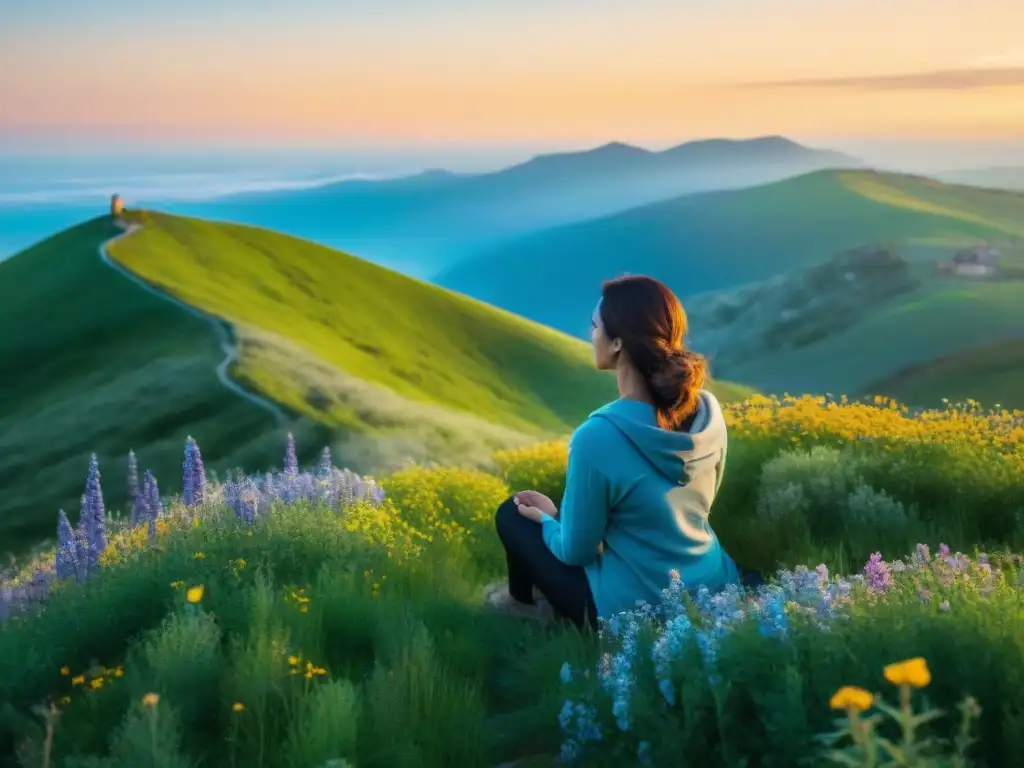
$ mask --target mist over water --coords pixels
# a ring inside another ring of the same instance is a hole
[[[111,194],[120,193],[131,206],[159,208],[172,212],[204,216],[202,202],[237,193],[303,190],[350,179],[378,179],[409,175],[433,168],[473,173],[495,170],[520,162],[538,153],[587,150],[593,142],[576,146],[498,145],[352,149],[344,150],[276,149],[234,151],[132,150],[95,149],[87,153],[51,152],[22,152],[0,145],[0,261],[61,230],[106,212]],[[1024,166],[1024,141],[971,141],[829,139],[796,137],[810,146],[848,152],[882,168],[918,173],[999,166]],[[415,275],[417,271],[416,259],[405,254],[393,244],[323,241],[325,245],[347,249],[377,262]],[[672,143],[653,145],[635,142],[652,150],[664,149]]]

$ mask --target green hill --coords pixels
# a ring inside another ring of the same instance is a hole
[[[74,516],[90,451],[97,451],[105,471],[105,487],[115,509],[125,498],[120,467],[129,448],[138,452],[140,466],[153,468],[164,492],[178,491],[181,443],[191,433],[202,446],[208,465],[221,472],[239,465],[251,470],[280,463],[281,432],[291,428],[309,447],[331,443],[339,462],[367,472],[408,460],[479,462],[492,448],[570,431],[595,406],[615,395],[612,378],[593,369],[588,345],[507,313],[326,248],[265,230],[135,211],[128,217],[142,228],[108,247],[114,263],[185,304],[154,294],[100,260],[99,246],[119,231],[105,218],[93,220],[42,243],[0,265],[0,370],[5,382],[0,399],[0,541],[14,551],[51,533],[56,507],[63,506]],[[271,413],[226,388],[215,373],[225,358],[218,327],[234,342],[238,356],[227,373],[246,390],[283,406],[286,423],[278,424]],[[718,390],[725,400],[750,390],[725,387]],[[219,327],[192,310],[223,320]]]
[[[770,393],[796,392],[876,394],[879,381],[940,358],[959,355],[980,345],[1024,338],[1024,281],[1007,277],[990,280],[940,274],[934,260],[949,256],[950,249],[931,247],[867,247],[844,252],[823,263],[729,291],[704,294],[689,298],[693,344],[708,353],[718,374],[729,379],[743,381]],[[1013,402],[1012,381],[988,367],[972,372],[973,397],[991,402]],[[945,393],[946,382],[942,378],[931,381],[934,397],[925,399],[924,405],[955,394],[972,397],[970,386]]]
[[[966,239],[1010,239],[1024,235],[1024,194],[948,185],[926,178],[864,171],[821,171],[761,187],[687,195],[607,217],[549,230],[514,242],[457,265],[439,278],[440,284],[573,334],[586,335],[588,318],[602,280],[623,272],[646,273],[663,280],[682,296],[727,289],[771,278],[793,269],[821,263],[843,250],[882,241],[937,244]]]
[[[911,367],[872,385],[873,391],[916,405],[925,406],[939,406],[944,398],[952,402],[962,402],[972,398],[986,407],[1000,405],[1006,408],[1024,410],[1024,338],[1015,341],[987,344],[938,359],[927,364]]]
[[[762,184],[817,169],[861,166],[856,159],[835,152],[805,147],[777,135],[742,140],[700,139],[657,152],[617,142],[586,150],[542,155],[498,171],[464,174],[436,170],[397,179],[352,179],[308,189],[245,193],[207,201],[174,204],[174,212],[210,219],[252,224],[356,252],[369,259],[416,276],[432,277],[467,255],[512,238],[562,224],[607,215],[688,192]]]

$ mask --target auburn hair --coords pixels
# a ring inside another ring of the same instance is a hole
[[[700,393],[708,376],[708,364],[703,356],[684,347],[684,340],[687,329],[687,318],[681,303],[674,293],[661,282],[646,276],[625,276],[605,282],[601,290],[600,316],[608,339],[619,338],[630,362],[640,373],[656,409],[659,428],[676,431],[697,411]]]

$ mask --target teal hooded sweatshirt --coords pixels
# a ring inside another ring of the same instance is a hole
[[[542,534],[547,547],[563,563],[584,568],[599,616],[605,618],[636,607],[638,600],[656,606],[661,602],[661,591],[670,585],[670,571],[677,569],[685,587],[693,590],[704,584],[712,591],[739,580],[736,565],[723,549],[709,523],[710,508],[722,481],[727,449],[727,431],[721,407],[712,393],[702,390],[693,424],[689,431],[670,431],[658,428],[654,406],[635,400],[621,398],[595,411],[574,433],[570,442],[565,494],[558,518],[542,517]]]

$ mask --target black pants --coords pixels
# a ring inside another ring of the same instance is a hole
[[[497,532],[506,552],[509,592],[512,597],[522,603],[533,604],[533,588],[535,587],[543,594],[559,617],[567,619],[580,628],[597,626],[597,611],[583,567],[565,565],[554,556],[543,541],[541,525],[520,515],[512,497],[499,506],[496,515]]]

